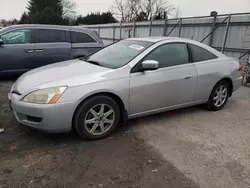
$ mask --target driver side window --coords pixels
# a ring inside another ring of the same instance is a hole
[[[32,43],[32,33],[31,35],[32,30],[30,29],[19,29],[17,30],[11,31],[2,35],[1,34],[2,41],[3,39],[4,44],[27,44]]]
[[[179,65],[185,64],[189,63],[189,53],[188,55],[187,45],[184,43],[168,43],[170,44],[165,44],[160,46],[155,49],[144,58],[144,62],[146,60],[154,60],[159,62],[159,68],[161,68]]]

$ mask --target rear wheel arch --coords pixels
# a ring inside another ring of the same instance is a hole
[[[229,98],[230,96],[231,98],[233,91],[233,83],[231,79],[227,77],[226,77],[222,79],[217,82],[216,84],[223,80],[224,81],[225,81],[229,84],[230,88]]]
[[[209,110],[216,111],[222,109],[227,102],[232,92],[232,85],[230,85],[231,79],[227,78],[222,78],[224,79],[219,80],[215,85],[212,90],[209,97],[208,101],[206,102],[204,107],[205,107]],[[226,90],[226,91],[223,90],[227,89]]]

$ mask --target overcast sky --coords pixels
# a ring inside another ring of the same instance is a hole
[[[180,16],[184,17],[185,16],[198,16],[209,15],[210,11],[216,10],[221,14],[227,13],[244,12],[250,12],[250,0],[168,0],[169,3],[174,4],[176,7],[180,7]],[[0,0],[0,19],[8,19],[15,18],[19,19],[22,13],[26,8],[28,0]],[[77,14],[85,15],[88,13],[97,11],[101,12],[110,10],[113,0],[72,0],[76,2],[76,8]]]

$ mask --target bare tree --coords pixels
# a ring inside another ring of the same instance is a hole
[[[150,20],[154,19],[159,18],[159,15],[163,15],[167,16],[168,15],[174,10],[175,10],[175,6],[170,4],[165,0],[114,0],[114,2],[112,8],[114,14],[117,15],[121,16],[121,21],[123,22],[127,22],[137,20]]]
[[[179,18],[180,16],[181,10],[180,12],[180,7],[177,7],[174,14],[174,18]]]
[[[75,6],[76,8],[76,3],[71,1],[72,0],[62,0],[63,13],[63,17],[66,18],[74,18],[74,16],[76,15]]]
[[[18,20],[14,19],[7,20],[3,19],[1,19],[0,22],[0,26],[4,26],[4,27],[12,25],[14,25],[18,24]]]
[[[132,15],[129,12],[129,6],[128,1],[120,0],[114,0],[114,2],[112,6],[112,13],[117,16],[121,17],[121,21],[123,22],[127,22],[130,18],[128,17]]]

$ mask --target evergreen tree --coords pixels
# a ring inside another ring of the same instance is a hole
[[[64,24],[63,15],[63,8],[61,0],[29,0],[27,10],[28,8],[28,19],[30,23],[35,24]]]
[[[84,24],[84,25],[97,24],[115,23],[117,22],[117,21],[113,16],[111,12],[106,12],[102,13],[96,12],[98,13],[94,13],[88,14],[88,15],[84,17],[80,16],[76,19],[75,25]]]
[[[20,24],[30,24],[30,22],[28,14],[25,12],[24,12],[21,17],[19,23]]]

